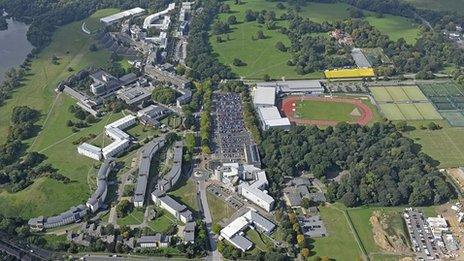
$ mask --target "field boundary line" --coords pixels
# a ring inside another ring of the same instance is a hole
[[[36,135],[32,143],[28,148],[27,151],[30,151],[35,144],[42,131],[45,129],[46,125],[47,124],[53,110],[57,101],[61,94],[61,92],[56,95],[54,100],[50,108],[47,113],[47,115],[42,125],[41,131]]]
[[[369,261],[370,261],[370,258],[360,238],[358,233],[354,226],[347,210],[343,210],[333,205],[331,205],[332,207],[340,212],[342,212],[347,222],[358,246],[365,258]]]

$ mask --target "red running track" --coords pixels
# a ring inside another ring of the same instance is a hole
[[[356,123],[362,125],[366,125],[373,119],[374,115],[372,110],[365,104],[361,100],[357,99],[338,98],[318,97],[307,97],[295,96],[291,96],[284,99],[280,107],[281,113],[288,117],[290,121],[298,125],[307,125],[330,126],[334,126],[339,122],[331,120],[317,120],[299,119],[294,117],[294,108],[293,104],[300,100],[310,100],[330,102],[341,103],[347,103],[355,105],[362,114],[356,122],[348,122],[351,123]]]

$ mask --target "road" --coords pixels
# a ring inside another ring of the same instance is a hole
[[[4,251],[9,254],[21,260],[50,260],[54,259],[54,253],[50,251],[31,245],[11,240],[9,236],[4,233],[0,233],[0,250]]]
[[[197,186],[200,197],[201,202],[202,210],[204,217],[203,221],[205,222],[211,249],[211,251],[208,257],[207,256],[207,260],[211,260],[215,261],[224,259],[217,249],[216,243],[216,239],[215,239],[211,229],[212,225],[212,219],[206,195],[206,184],[204,180],[201,180],[197,182]]]

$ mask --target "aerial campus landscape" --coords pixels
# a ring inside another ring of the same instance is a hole
[[[179,0],[121,1],[99,0],[0,0],[0,259],[5,260],[347,260],[464,260],[464,0]]]

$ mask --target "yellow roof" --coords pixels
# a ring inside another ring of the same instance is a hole
[[[375,76],[375,74],[373,68],[367,67],[366,68],[346,69],[342,69],[328,70],[324,71],[326,78],[330,79],[335,78],[354,78],[367,77],[371,77]]]

